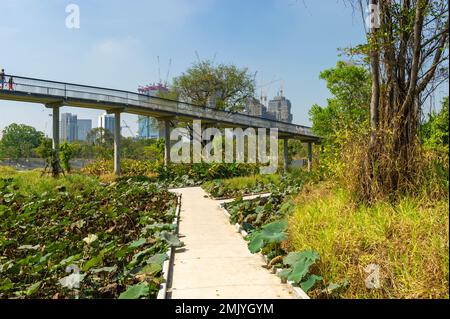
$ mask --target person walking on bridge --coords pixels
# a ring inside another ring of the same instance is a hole
[[[14,84],[14,80],[12,76],[11,75],[8,82],[9,86],[9,90],[12,91],[14,88],[13,87],[15,83]]]
[[[5,77],[5,73],[3,68],[0,73],[0,82],[1,88],[2,90],[4,89]]]

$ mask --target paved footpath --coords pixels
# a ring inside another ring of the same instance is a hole
[[[182,194],[182,201],[179,230],[180,238],[186,245],[182,248],[177,250],[175,254],[173,273],[169,295],[173,299],[203,299],[207,298],[254,299],[265,298],[269,299],[282,298],[294,298],[293,294],[287,286],[281,283],[279,278],[263,267],[264,263],[263,258],[258,254],[252,254],[248,251],[246,242],[231,224],[218,206],[219,202],[206,197],[206,193],[199,187],[192,187],[174,190],[174,192]]]

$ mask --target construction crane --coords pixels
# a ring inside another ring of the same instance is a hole
[[[167,71],[166,78],[164,83],[164,87],[167,87],[168,83],[168,80],[172,64],[172,58],[170,58],[169,61],[169,63]]]
[[[158,72],[158,80],[159,82],[157,83],[161,84],[162,83],[161,74],[160,62],[160,58],[161,57],[157,56]]]
[[[123,124],[123,128],[127,128],[131,134],[132,137],[136,137],[135,136],[133,132],[126,122],[124,121],[126,120],[122,120],[124,125]]]
[[[282,82],[283,84],[283,80],[281,79],[273,79],[273,80],[267,83],[258,86],[256,87],[261,89],[261,91],[260,100],[262,104],[266,105],[267,101],[267,94],[269,87],[273,84],[278,82]],[[265,90],[262,88],[266,88]]]

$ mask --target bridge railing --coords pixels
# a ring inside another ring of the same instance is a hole
[[[312,137],[316,137],[311,131],[309,127],[244,114],[220,110],[204,106],[200,106],[178,101],[166,99],[154,96],[150,96],[134,92],[105,88],[60,82],[10,75],[6,75],[4,90],[9,90],[8,80],[13,77],[13,90],[30,94],[34,94],[45,95],[65,99],[71,98],[135,106],[156,108],[162,111],[169,111],[176,114],[188,114],[202,118],[212,118],[212,115],[234,123],[245,123],[251,120],[252,126],[257,127],[265,127],[269,126],[280,130],[284,132],[290,132],[294,134],[299,134]]]

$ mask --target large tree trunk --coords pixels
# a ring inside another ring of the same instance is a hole
[[[398,11],[392,1],[380,0],[380,29],[372,29],[368,36],[369,44],[369,55],[372,74],[372,91],[370,107],[370,123],[371,133],[366,156],[362,165],[361,188],[363,199],[371,201],[376,200],[380,196],[390,196],[399,192],[408,191],[417,183],[417,177],[420,172],[418,165],[418,130],[421,105],[421,93],[434,76],[438,65],[449,57],[444,55],[445,45],[448,33],[448,16],[442,15],[447,22],[437,23],[435,16],[426,21],[430,6],[444,10],[448,9],[448,4],[440,3],[431,3],[427,0],[407,0],[401,1],[402,10]],[[408,19],[409,12],[414,13],[414,20]],[[430,24],[434,24],[439,30],[430,30]],[[371,0],[371,4],[376,4],[378,0]],[[427,61],[427,57],[432,57],[431,61]],[[428,26],[424,31],[424,24]],[[424,39],[428,33],[429,38]]]

